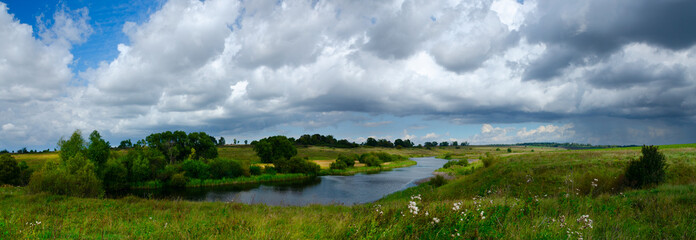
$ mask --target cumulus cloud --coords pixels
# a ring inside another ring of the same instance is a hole
[[[42,23],[39,33],[33,33],[31,27],[12,18],[4,4],[0,4],[0,43],[0,60],[0,107],[0,125],[27,130],[25,140],[48,119],[56,122],[55,128],[34,142],[45,142],[76,128],[100,129],[108,136],[141,136],[154,131],[177,129],[207,131],[213,134],[245,134],[290,126],[312,130],[349,121],[353,126],[369,128],[387,124],[367,116],[385,115],[396,117],[421,116],[454,124],[485,124],[481,132],[470,139],[472,143],[540,141],[576,141],[621,143],[633,140],[666,142],[666,135],[696,129],[686,123],[696,120],[696,46],[696,31],[680,27],[695,20],[692,1],[627,1],[612,2],[593,0],[576,2],[543,0],[518,2],[510,0],[444,1],[291,1],[169,0],[141,23],[123,22],[123,30],[129,41],[117,45],[119,56],[74,76],[70,67],[74,57],[70,54],[71,46],[88,40],[92,30],[87,9],[61,10]],[[435,130],[423,129],[418,137],[407,132],[379,133],[385,135],[403,135],[406,139],[435,140],[466,137],[434,134]],[[544,123],[536,129],[494,127],[504,123]],[[600,124],[615,126],[609,137],[603,127],[591,127]],[[83,81],[84,85],[74,86],[73,81]],[[635,122],[635,127],[618,123]],[[605,119],[613,124],[591,119]]]
[[[483,124],[480,133],[473,135],[468,141],[474,144],[508,143],[539,142],[563,142],[575,138],[574,124],[556,125],[543,125],[533,129],[527,130],[526,126],[522,128],[508,127],[495,127],[490,124]]]

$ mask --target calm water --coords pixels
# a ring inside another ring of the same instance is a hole
[[[410,167],[400,168],[374,174],[358,174],[351,176],[323,176],[308,180],[278,184],[260,184],[241,186],[232,186],[201,188],[195,188],[183,190],[172,190],[168,189],[160,190],[138,191],[132,193],[140,196],[156,198],[178,198],[196,201],[209,201],[240,202],[250,204],[261,203],[269,205],[297,205],[320,204],[337,204],[350,205],[375,201],[388,194],[414,186],[416,181],[432,176],[433,171],[443,166],[446,160],[428,157],[426,158],[411,158],[419,164]]]

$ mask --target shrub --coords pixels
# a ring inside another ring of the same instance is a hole
[[[345,166],[345,168],[354,166],[355,165],[356,157],[358,156],[354,155],[348,156],[341,154],[340,153],[336,161],[337,162],[342,162]],[[342,169],[344,168],[339,168]]]
[[[512,152],[511,148],[507,148],[507,152],[510,153]]]
[[[261,175],[262,171],[261,167],[256,165],[253,165],[249,167],[249,173],[252,175]]]
[[[33,172],[33,170],[29,168],[26,162],[24,161],[23,161],[19,163],[18,166],[20,170],[19,182],[17,183],[21,186],[24,186],[28,184],[30,180],[30,178]]]
[[[452,154],[448,152],[448,153],[445,154],[444,159],[450,160],[451,158],[452,160]]]
[[[343,161],[339,159],[336,160],[336,161],[330,164],[330,169],[344,169],[348,167],[346,163]]]
[[[283,173],[301,173],[314,174],[318,173],[320,169],[319,165],[315,163],[296,156],[289,159],[281,158],[275,160],[274,165],[278,172]]]
[[[449,168],[453,166],[467,166],[468,164],[468,160],[461,159],[463,160],[455,160],[449,161],[442,167],[445,168]]]
[[[275,167],[270,166],[266,166],[264,169],[264,171],[266,174],[275,175],[277,172],[275,168]]]
[[[235,178],[243,175],[243,170],[241,164],[238,162],[233,160],[220,158],[216,158],[209,161],[210,177],[214,179],[229,178]]]
[[[15,159],[11,155],[7,154],[2,154],[0,157],[0,185],[4,184],[17,185],[19,184],[20,176],[21,171]]]
[[[29,188],[31,192],[46,192],[54,194],[82,197],[96,197],[102,193],[102,183],[97,177],[94,164],[85,158],[83,154],[78,152],[77,154],[67,160],[64,165],[54,161],[47,161],[41,171],[33,174],[29,183]]]
[[[626,179],[626,183],[629,187],[640,188],[645,186],[658,184],[664,181],[665,177],[665,168],[666,170],[665,155],[658,151],[658,146],[646,146],[644,145],[641,150],[642,154],[637,161],[631,161],[625,172]]]
[[[446,184],[447,182],[447,181],[444,177],[440,175],[437,175],[429,181],[430,185],[435,186],[433,187],[438,187]]]
[[[104,166],[103,171],[103,183],[104,189],[108,192],[115,192],[127,189],[129,187],[128,182],[128,171],[125,166],[122,165],[121,162],[115,159],[109,159]]]
[[[485,157],[481,157],[481,160],[486,168],[492,165],[497,159],[497,157],[493,156],[492,157],[490,153],[486,153],[486,155]]]
[[[181,167],[184,172],[185,172],[185,176],[190,178],[205,179],[209,178],[209,166],[201,161],[197,160],[188,159],[182,163]]]
[[[173,187],[177,187],[180,188],[185,187],[187,183],[187,179],[184,173],[176,173],[175,175],[174,173],[169,181],[169,186]]]
[[[370,167],[375,166],[380,166],[382,163],[379,158],[373,155],[369,155],[371,156],[367,156],[364,161],[365,164]]]

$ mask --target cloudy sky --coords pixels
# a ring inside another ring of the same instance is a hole
[[[696,142],[696,1],[688,0],[589,0],[585,1],[525,0],[309,1],[163,0],[97,1],[75,0],[0,0],[0,149],[53,148],[59,138],[79,129],[87,133],[98,129],[113,145],[124,139],[140,139],[153,132],[168,130],[202,131],[231,140],[255,139],[280,134],[296,137],[305,133],[321,133],[360,142],[367,137],[410,139],[414,142],[456,140],[477,144],[546,141],[604,144],[660,144]]]

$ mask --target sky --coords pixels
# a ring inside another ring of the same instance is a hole
[[[696,1],[686,0],[587,0],[583,1],[523,0],[308,1],[162,0],[98,1],[76,0],[0,0],[0,149],[54,149],[58,140],[79,129],[86,135],[95,129],[114,145],[125,139],[139,140],[152,133],[170,130],[203,131],[217,137],[249,141],[273,135],[297,136],[318,133],[361,142],[368,137],[425,141],[466,141],[472,144],[497,144],[531,142],[569,142],[599,144],[667,144],[696,142],[696,27]]]

